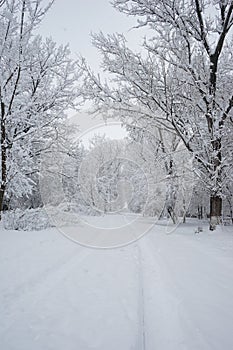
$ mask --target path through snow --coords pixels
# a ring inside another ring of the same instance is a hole
[[[53,229],[37,232],[0,231],[0,350],[87,350],[91,349],[108,350],[227,350],[233,349],[233,230],[211,233],[206,230],[198,235],[194,235],[195,225],[188,224],[179,228],[173,233],[167,236],[164,225],[156,225],[148,234],[138,241],[128,246],[109,250],[92,249],[83,247],[70,241]]]

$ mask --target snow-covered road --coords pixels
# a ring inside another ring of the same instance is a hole
[[[168,236],[163,226],[156,225],[150,232],[137,242],[121,248],[106,250],[85,248],[68,240],[54,229],[37,232],[0,231],[0,350],[89,350],[89,349],[107,350],[229,350],[233,348],[233,228],[210,234],[207,230],[200,234],[194,234],[195,225],[186,224]]]

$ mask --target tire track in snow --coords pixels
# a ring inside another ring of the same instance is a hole
[[[21,290],[4,304],[4,324],[0,325],[0,334],[3,344],[15,344],[16,340],[11,339],[11,333],[16,335],[19,330],[32,345],[33,337],[41,336],[40,341],[50,339],[50,335],[46,333],[47,329],[60,337],[58,330],[63,334],[74,331],[74,326],[78,329],[74,339],[80,337],[84,341],[86,336],[89,347],[104,350],[109,349],[142,350],[141,344],[135,346],[135,337],[138,333],[137,316],[137,304],[138,300],[137,289],[137,246],[122,249],[105,251],[91,249],[70,245],[65,251],[64,255],[55,256],[52,260],[53,264],[48,264],[46,269],[35,270],[36,275],[31,276],[23,285]],[[68,331],[66,328],[70,317],[76,321]],[[86,309],[95,311],[90,320]],[[105,326],[100,322],[101,318],[108,321]],[[124,346],[118,346],[118,337]],[[93,338],[86,334],[94,333]],[[50,325],[53,318],[53,326]],[[46,322],[50,326],[46,328]],[[82,349],[86,347],[81,345]]]
[[[208,340],[202,333],[199,326],[194,321],[188,309],[189,301],[184,302],[184,292],[182,288],[179,284],[180,272],[176,276],[176,266],[174,258],[174,254],[176,254],[177,246],[173,246],[171,239],[167,239],[165,235],[158,232],[156,235],[150,235],[139,241],[142,256],[144,259],[143,267],[144,289],[144,299],[146,339],[146,350],[164,349],[168,350],[207,349],[214,349],[215,347],[210,345]],[[167,264],[167,258],[172,265]]]
[[[137,339],[136,350],[146,350],[146,333],[145,312],[145,298],[144,287],[143,266],[143,260],[141,248],[139,244],[140,240],[135,243],[135,247],[137,251],[137,252],[135,256],[137,266],[138,278],[138,335]],[[129,218],[126,216],[128,215],[123,213],[123,216],[127,224],[129,224]],[[135,234],[135,238],[137,238],[138,237],[134,231],[133,234]],[[132,230],[132,227],[129,225],[128,227]]]
[[[139,349],[146,350],[146,336],[145,315],[145,297],[144,288],[143,267],[143,261],[141,249],[139,245],[140,244],[137,244],[138,262],[137,260],[138,266],[138,276],[139,294],[138,298],[139,326],[139,330],[140,338],[139,340],[141,345]]]

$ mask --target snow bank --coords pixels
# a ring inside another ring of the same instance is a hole
[[[40,230],[45,229],[49,227],[56,226],[51,224],[51,221],[46,212],[43,208],[36,208],[38,209],[34,209],[20,210],[21,209],[12,210],[5,212],[3,218],[3,225],[5,229],[10,230],[22,230],[26,231],[35,230]]]
[[[52,206],[46,206],[46,212],[49,218],[50,218],[50,222],[52,226],[61,227],[68,226],[72,226],[77,224],[80,222],[79,215],[72,206],[68,203],[62,203],[56,207]]]
[[[26,231],[35,230],[42,230],[51,227],[60,227],[78,224],[80,220],[78,214],[72,211],[68,204],[61,204],[58,206],[49,206],[45,208],[30,209],[22,210],[18,209],[9,211],[4,214],[3,219],[3,225],[5,229],[10,230],[22,230]]]

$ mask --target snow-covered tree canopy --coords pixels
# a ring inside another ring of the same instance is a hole
[[[40,35],[36,35],[36,30],[53,2],[38,0],[33,1],[27,0],[7,0],[1,2],[0,13],[1,18],[0,27],[0,66],[1,142],[1,173],[0,206],[1,208],[5,195],[13,191],[15,196],[20,196],[29,192],[34,184],[30,176],[33,172],[38,172],[38,157],[42,151],[48,148],[57,137],[57,129],[60,122],[64,119],[66,110],[71,107],[75,107],[77,100],[78,92],[76,83],[78,76],[75,64],[71,59],[68,46],[58,46],[50,39],[43,39]]]
[[[229,135],[232,131],[233,83],[233,54],[232,49],[233,1],[190,0],[186,1],[176,0],[116,0],[112,3],[118,10],[130,16],[136,16],[138,20],[138,27],[144,27],[148,29],[148,38],[145,38],[142,51],[137,53],[129,48],[125,37],[121,34],[105,35],[101,33],[93,35],[93,43],[99,50],[102,56],[102,69],[110,73],[111,80],[103,82],[100,76],[94,74],[83,58],[81,64],[84,76],[83,97],[94,101],[94,110],[103,112],[106,117],[116,116],[121,118],[123,122],[137,124],[141,119],[146,120],[152,125],[171,129],[177,133],[189,151],[193,153],[198,163],[198,172],[205,181],[212,199],[212,217],[219,217],[221,212],[221,200],[224,183],[228,180],[228,163],[233,159],[227,159],[229,155],[224,146]]]

